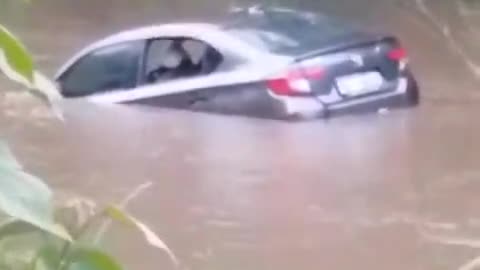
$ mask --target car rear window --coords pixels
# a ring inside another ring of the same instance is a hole
[[[302,54],[329,45],[337,40],[355,33],[354,28],[348,24],[330,17],[315,14],[295,12],[263,12],[263,13],[243,15],[237,14],[237,19],[225,24],[224,28],[228,33],[260,49],[279,54],[294,55]]]

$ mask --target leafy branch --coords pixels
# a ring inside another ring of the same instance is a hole
[[[105,221],[97,233],[97,240],[103,235],[108,228],[109,220],[114,220],[136,229],[142,233],[147,243],[166,252],[176,267],[178,262],[174,254],[160,238],[144,223],[129,214],[123,209],[129,201],[139,194],[142,190],[137,190],[119,206],[110,205],[99,211],[92,209],[95,205],[89,201],[78,199],[67,205],[59,208],[54,208],[53,193],[44,181],[26,172],[20,164],[14,157],[6,144],[0,144],[0,210],[6,217],[5,221],[0,224],[0,268],[5,269],[54,270],[122,270],[121,265],[110,255],[100,249],[95,241],[84,243],[80,241],[99,221]],[[49,104],[59,117],[62,117],[57,105],[61,98],[54,84],[46,77],[36,70],[31,56],[19,40],[4,27],[0,24],[0,71],[9,79],[21,85],[35,95],[40,97]],[[63,215],[73,209],[74,215]]]

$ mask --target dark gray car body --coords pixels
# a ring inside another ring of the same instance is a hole
[[[348,26],[327,17],[285,9],[248,9],[232,13],[226,21],[216,24],[171,24],[130,30],[107,38],[88,47],[75,56],[60,69],[56,78],[64,95],[68,97],[85,99],[100,103],[113,103],[134,104],[227,114],[241,115],[279,119],[310,119],[350,112],[371,111],[386,107],[415,106],[419,101],[418,88],[406,62],[393,61],[385,56],[391,51],[400,45],[394,37],[367,33]],[[145,60],[151,41],[164,38],[186,38],[200,41],[213,47],[223,58],[214,71],[196,76],[149,84],[144,81]],[[102,49],[129,42],[138,42],[138,76],[126,87],[87,92],[88,94],[69,94],[65,89],[65,79],[82,59]],[[300,72],[316,67],[322,67],[322,79],[308,79],[308,85],[303,81],[301,87],[307,87],[309,91],[305,93],[279,94],[271,89],[268,82],[278,74],[282,74],[293,67]],[[382,83],[375,91],[362,94],[348,95],[342,94],[337,83],[337,79],[352,74],[373,73],[382,75]]]

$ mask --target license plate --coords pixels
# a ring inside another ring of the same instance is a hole
[[[369,93],[379,91],[384,81],[382,76],[377,72],[366,72],[364,73],[354,74],[340,77],[336,79],[336,82],[340,93],[347,96],[355,96]]]

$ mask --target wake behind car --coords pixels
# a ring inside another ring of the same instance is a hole
[[[108,37],[89,46],[77,54],[60,69],[56,77],[62,95],[68,98],[79,98],[100,103],[113,103],[134,104],[227,114],[242,115],[278,119],[307,119],[324,117],[347,112],[374,111],[380,108],[405,107],[417,105],[419,100],[418,86],[409,69],[406,52],[396,37],[368,33],[333,18],[317,14],[281,8],[252,7],[229,12],[226,20],[216,23],[177,23],[133,29]]]

